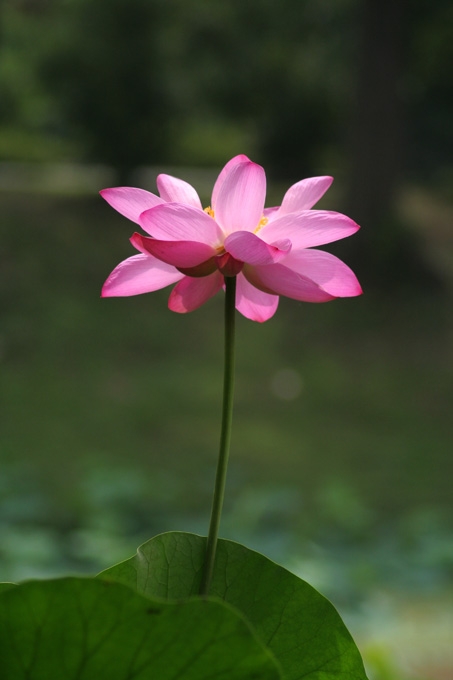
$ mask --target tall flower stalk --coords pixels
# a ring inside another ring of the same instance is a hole
[[[207,536],[206,552],[200,589],[200,595],[208,595],[214,567],[219,529],[224,497],[230,447],[232,423],[234,390],[235,354],[235,310],[236,288],[236,277],[225,277],[225,285],[226,289],[224,319],[225,324],[224,333],[224,372],[222,418],[219,452],[208,537]]]
[[[138,253],[121,262],[110,274],[103,286],[102,297],[131,296],[154,291],[175,284],[169,296],[168,306],[172,311],[183,313],[194,311],[225,288],[225,359],[222,422],[219,454],[208,539],[200,592],[205,595],[209,592],[214,567],[218,534],[223,503],[231,435],[234,377],[234,343],[235,309],[248,319],[259,322],[267,321],[275,314],[281,295],[300,301],[322,303],[341,297],[352,297],[362,294],[360,284],[351,269],[335,256],[314,247],[336,241],[354,234],[360,228],[352,219],[340,213],[312,208],[332,185],[333,177],[323,176],[301,180],[287,190],[280,206],[265,208],[266,180],[264,169],[242,154],[231,159],[221,171],[214,185],[210,205],[204,208],[196,190],[183,180],[163,174],[157,177],[158,195],[134,187],[117,187],[100,191],[103,198],[116,210],[142,228],[146,235],[135,232],[129,240]]]

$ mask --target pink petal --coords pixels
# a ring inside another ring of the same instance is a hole
[[[311,209],[330,187],[333,181],[333,177],[327,176],[321,176],[302,180],[290,187],[284,197],[279,211],[279,215]]]
[[[202,205],[197,192],[190,184],[180,179],[164,174],[160,174],[156,181],[160,196],[167,202],[172,202],[190,205],[198,209],[202,209]]]
[[[242,270],[244,263],[235,259],[235,258],[228,253],[224,253],[214,258],[215,265],[216,267],[224,277],[230,277],[237,276]]]
[[[228,174],[234,166],[240,163],[246,162],[250,162],[250,160],[246,155],[240,154],[231,159],[224,167],[220,173],[215,183],[212,194],[211,203],[211,207],[214,207],[216,205],[218,194],[225,179]]]
[[[129,241],[141,252],[147,252],[162,261],[179,268],[195,267],[205,261],[217,254],[216,250],[207,244],[191,241],[163,241],[148,237],[145,237],[135,232]]]
[[[263,212],[263,216],[269,219],[276,217],[278,212],[280,208],[280,206],[276,206],[272,207],[264,208]]]
[[[249,282],[256,287],[265,292],[275,295],[281,295],[301,301],[312,302],[324,302],[334,299],[334,296],[326,292],[318,285],[307,277],[300,274],[279,263],[276,264],[252,267],[248,265],[244,266],[243,273]]]
[[[294,271],[308,278],[316,283],[325,291],[331,295],[337,297],[351,297],[359,295],[362,293],[361,287],[354,273],[347,265],[334,255],[323,251],[313,249],[309,250],[294,251],[284,258],[282,264]]]
[[[144,212],[140,215],[140,224],[145,231],[155,238],[162,240],[171,240],[196,241],[209,244],[215,247],[221,247],[223,243],[223,235],[215,220],[206,213],[192,206],[173,203],[166,203],[155,208]]]
[[[241,230],[252,231],[257,227],[263,215],[266,187],[266,180],[263,167],[249,161],[235,164],[226,175],[222,183],[216,199],[212,206],[216,220],[226,234]]]
[[[268,244],[251,232],[239,231],[231,234],[226,238],[224,244],[225,250],[238,260],[250,264],[270,264],[277,261],[291,249],[291,242],[287,239],[279,243],[278,246]]]
[[[128,187],[117,187],[101,190],[99,193],[114,209],[127,218],[138,224],[140,214],[144,211],[163,203],[163,199],[143,189]]]
[[[175,312],[184,313],[192,311],[200,307],[220,290],[223,284],[223,276],[218,272],[212,273],[212,275],[200,278],[184,277],[171,292],[169,299],[168,305],[171,310]]]
[[[236,308],[242,315],[251,320],[259,322],[264,322],[271,318],[275,313],[277,309],[279,301],[279,297],[261,291],[251,285],[243,275],[239,274],[237,278],[236,299]]]
[[[268,243],[273,243],[279,239],[288,238],[292,244],[292,250],[325,244],[347,237],[355,233],[360,227],[353,220],[342,214],[330,211],[307,210],[297,213],[292,213],[275,218],[259,230],[259,236]]]
[[[184,276],[173,267],[156,259],[149,255],[144,255],[140,254],[131,257],[123,261],[114,269],[105,282],[101,294],[102,297],[114,297],[131,296],[155,291],[165,287],[181,279]]]

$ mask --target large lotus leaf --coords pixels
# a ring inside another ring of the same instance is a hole
[[[16,585],[15,584],[10,582],[0,582],[0,594],[7,590],[11,589],[12,588]]]
[[[366,680],[362,659],[353,640],[333,605],[310,585],[260,554],[234,542],[219,540],[213,578],[210,594],[232,605],[242,612],[254,628],[265,646],[271,650],[281,666],[285,680]],[[100,577],[118,580],[149,596],[175,600],[195,595],[199,592],[206,539],[192,534],[175,532],[157,536],[140,547],[135,556],[101,573]]]
[[[157,602],[135,592],[122,584],[95,579],[66,578],[52,581],[31,581],[3,591],[0,597],[0,677],[4,680],[155,680],[263,680],[276,680],[281,677],[275,662],[240,615],[227,605],[199,598],[177,603]]]

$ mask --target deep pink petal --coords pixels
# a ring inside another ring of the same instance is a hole
[[[173,267],[156,259],[150,255],[144,255],[140,254],[131,257],[123,261],[114,269],[105,282],[101,294],[102,297],[113,297],[132,296],[155,291],[165,287],[181,279],[184,276]]]
[[[234,166],[240,163],[246,162],[250,162],[250,160],[246,155],[240,154],[231,159],[224,167],[220,173],[214,185],[211,201],[211,206],[214,210],[217,200],[218,194],[225,179],[225,178]]]
[[[331,185],[334,177],[326,176],[305,179],[300,181],[289,188],[284,197],[279,210],[279,215],[311,209],[325,193]]]
[[[286,238],[291,241],[293,251],[298,248],[305,248],[330,243],[354,234],[360,227],[351,219],[340,213],[329,211],[307,210],[278,217],[269,222],[259,230],[259,237],[269,243],[273,243],[278,240]]]
[[[223,276],[230,277],[237,276],[241,272],[244,265],[242,261],[237,260],[228,253],[224,253],[221,255],[217,256],[214,260],[216,266]]]
[[[248,265],[244,266],[243,274],[251,284],[263,291],[275,295],[281,295],[301,301],[312,302],[325,302],[334,299],[335,296],[331,295],[325,291],[317,284],[307,277],[300,274],[279,263],[276,264],[252,267]]]
[[[236,299],[236,308],[242,315],[251,320],[258,322],[264,322],[271,318],[275,313],[277,309],[279,301],[279,297],[261,291],[248,282],[246,278],[240,273],[237,278]]]
[[[117,187],[101,190],[99,193],[114,209],[127,218],[138,224],[139,224],[139,217],[142,212],[165,202],[163,199],[143,189],[128,187]]]
[[[141,252],[147,252],[162,261],[179,268],[195,267],[205,261],[217,254],[216,250],[207,244],[191,241],[163,241],[148,237],[145,237],[135,232],[129,241]]]
[[[225,250],[238,260],[250,264],[270,264],[275,262],[290,251],[292,242],[287,239],[279,243],[278,246],[270,245],[266,243],[256,235],[250,232],[242,231],[231,233],[225,240],[224,245]]]
[[[190,184],[180,179],[164,174],[160,174],[156,181],[160,196],[167,202],[172,202],[190,205],[198,209],[202,209],[202,205],[197,192]]]
[[[226,234],[240,230],[253,231],[258,225],[263,215],[266,187],[266,180],[263,167],[249,161],[235,164],[226,175],[218,193],[215,203],[212,207],[214,211],[215,219]]]
[[[316,283],[325,291],[331,295],[337,297],[351,297],[359,295],[362,293],[361,287],[354,273],[347,265],[334,255],[323,251],[313,249],[309,250],[293,251],[281,261],[283,265],[302,275],[307,277]]]
[[[200,278],[184,277],[171,292],[168,303],[169,308],[174,312],[183,313],[192,311],[200,307],[220,290],[223,284],[223,277],[218,271],[208,276]]]
[[[223,235],[215,220],[206,213],[192,206],[183,205],[174,203],[166,203],[140,214],[140,224],[145,231],[155,238],[162,240],[170,240],[197,241],[219,247],[223,245]]]

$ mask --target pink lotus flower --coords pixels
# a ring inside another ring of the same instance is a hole
[[[280,295],[306,302],[324,302],[340,297],[356,296],[363,292],[352,270],[335,256],[311,247],[335,241],[353,234],[360,228],[353,220],[339,213],[311,209],[327,190],[333,181],[332,177],[318,177],[302,180],[291,187],[284,196],[281,206],[265,210],[266,177],[263,168],[240,154],[226,164],[215,183],[210,206],[204,210],[196,190],[185,181],[166,175],[158,175],[157,182],[160,197],[139,188],[122,187],[107,189],[100,192],[104,199],[121,214],[138,224],[149,236],[134,233],[130,240],[139,253],[121,262],[108,277],[102,289],[102,296],[129,296],[155,291],[177,282],[169,297],[169,309],[182,313],[195,310],[218,292],[224,285],[224,276],[237,276],[236,309],[250,320],[262,322],[272,317],[277,308]]]

